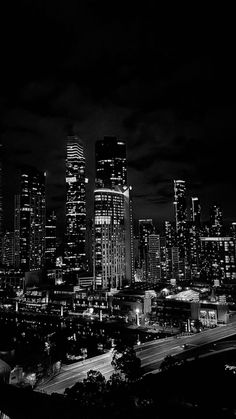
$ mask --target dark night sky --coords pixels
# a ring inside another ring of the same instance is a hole
[[[63,175],[64,151],[64,140],[68,124],[74,124],[87,149],[88,175],[92,180],[94,141],[106,135],[117,135],[127,140],[129,167],[129,179],[134,191],[135,218],[151,217],[158,221],[172,217],[173,188],[171,179],[182,178],[188,180],[190,193],[199,195],[206,215],[208,205],[215,201],[222,204],[226,220],[236,220],[235,177],[235,160],[234,145],[236,134],[235,116],[236,112],[235,96],[236,86],[235,46],[233,28],[228,15],[204,17],[206,11],[190,12],[188,18],[172,16],[154,8],[155,2],[143,2],[141,8],[131,1],[129,7],[121,2],[85,1],[71,1],[34,1],[15,2],[3,15],[1,61],[2,76],[0,80],[1,92],[1,140],[5,148],[5,189],[7,196],[5,212],[10,215],[13,203],[13,195],[16,191],[16,167],[24,161],[48,172],[48,202],[61,212],[64,195]]]

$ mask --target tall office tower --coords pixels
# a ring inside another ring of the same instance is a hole
[[[65,261],[69,269],[82,272],[87,270],[87,263],[85,247],[86,231],[86,194],[85,185],[87,181],[85,177],[85,161],[83,144],[77,135],[71,135],[67,137],[66,144],[66,149],[67,153],[66,160],[66,186],[67,190],[66,203],[66,223],[65,246]]]
[[[178,247],[179,255],[179,279],[185,279],[187,275],[188,268],[187,259],[187,218],[186,195],[186,188],[185,181],[181,180],[174,180],[174,203],[175,217],[176,239],[176,246]]]
[[[112,188],[116,186],[127,186],[127,170],[126,149],[126,145],[124,141],[112,136],[105,136],[103,140],[97,141],[95,145],[96,172],[96,188]]]
[[[115,137],[104,137],[104,139],[96,142],[95,149],[96,171],[96,188],[94,192],[94,265],[95,283],[96,287],[105,288],[119,288],[125,284],[130,283],[134,280],[133,230],[131,187],[128,186],[127,175],[126,146],[125,142]]]
[[[210,209],[210,230],[211,236],[222,236],[223,234],[223,222],[222,209],[217,205],[212,205]]]
[[[21,171],[20,180],[20,194],[15,197],[15,259],[16,267],[19,267],[25,271],[33,270],[42,268],[44,264],[45,240],[45,175],[34,168],[28,166],[24,166]]]
[[[140,219],[139,222],[139,253],[140,267],[142,268],[143,272],[143,279],[147,281],[148,281],[149,271],[148,247],[148,243],[149,235],[154,233],[154,228],[152,219]]]
[[[214,237],[201,237],[201,278],[204,280],[209,282],[214,285],[228,283],[228,284],[236,282],[236,271],[235,248],[235,243],[232,237],[221,237],[218,236]]]
[[[3,204],[2,187],[2,144],[0,144],[0,261],[2,261],[2,251],[3,233]]]
[[[49,269],[55,268],[56,264],[56,225],[57,219],[56,215],[54,211],[50,212],[52,213],[47,214],[46,220],[45,233],[45,266],[48,270]]]
[[[169,221],[165,221],[164,229],[165,229],[166,246],[170,248],[174,246],[176,242],[175,233],[175,228],[173,224]]]
[[[180,274],[181,273],[180,268],[179,251],[178,247],[175,247],[175,246],[171,248],[171,256],[172,260],[171,265],[172,269],[171,274],[171,279],[177,280],[181,279]]]
[[[199,274],[200,254],[200,246],[201,224],[201,208],[199,203],[199,199],[196,197],[191,197],[191,221],[189,225],[189,234],[188,253],[189,261],[191,268],[191,278],[197,278]]]
[[[199,202],[199,198],[197,197],[192,197],[191,200],[191,222],[195,224],[196,226],[200,228],[201,222],[201,207]]]
[[[165,225],[164,227],[165,231],[166,249],[166,279],[169,280],[173,278],[172,262],[173,260],[172,253],[172,249],[175,245],[176,241],[175,226],[169,221],[165,221]]]
[[[185,181],[181,180],[174,180],[174,201],[175,219],[176,235],[177,243],[179,250],[180,257],[185,257],[186,251],[186,226],[187,218],[186,195],[186,188]]]
[[[161,255],[160,240],[160,236],[157,234],[153,234],[153,233],[148,236],[148,263],[149,267],[148,278],[148,282],[152,285],[154,285],[161,281]]]
[[[166,281],[167,279],[167,262],[168,260],[166,242],[166,238],[164,237],[160,237],[160,255],[161,273],[161,279],[162,281]]]
[[[2,249],[2,262],[4,266],[9,267],[14,267],[14,232],[11,232],[7,231],[4,236],[3,238]]]
[[[94,190],[95,211],[94,224],[94,262],[95,284],[96,288],[109,289],[115,289],[120,288],[126,283],[131,283],[133,279],[132,241],[132,224],[130,198],[130,187],[116,187],[113,189],[103,188]]]

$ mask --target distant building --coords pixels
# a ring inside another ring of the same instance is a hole
[[[44,264],[45,240],[45,174],[40,172],[36,169],[25,165],[21,170],[20,181],[20,193],[15,198],[15,238],[15,263],[17,268],[20,268],[24,271],[28,271],[42,268]]]
[[[46,218],[45,233],[45,265],[47,269],[52,269],[56,267],[56,239],[57,241],[56,232],[56,226],[57,218],[55,213],[54,211],[50,213],[48,213]]]
[[[69,269],[82,272],[88,270],[85,247],[86,233],[86,195],[85,186],[86,182],[85,171],[85,160],[83,143],[82,142],[77,135],[69,135],[66,140],[66,186],[67,190],[66,203],[66,221],[65,244],[65,263]]]
[[[220,206],[216,205],[212,205],[210,209],[210,233],[212,237],[218,236],[222,236],[223,234],[223,221],[222,210]]]
[[[191,221],[189,224],[188,247],[188,256],[191,269],[191,277],[196,279],[199,275],[200,263],[200,246],[201,224],[201,208],[199,203],[199,199],[196,197],[191,197]]]
[[[157,284],[161,279],[161,255],[160,236],[157,234],[150,234],[148,238],[148,261],[149,269],[148,282],[153,285]]]
[[[181,259],[186,256],[186,226],[187,218],[186,195],[186,188],[185,181],[181,180],[174,180],[174,200],[175,222],[176,231],[177,245],[179,249]]]
[[[176,241],[176,247],[178,247],[179,257],[179,279],[181,280],[186,278],[188,269],[187,262],[187,216],[186,193],[186,185],[184,180],[174,180],[174,207],[175,219]]]
[[[14,267],[15,258],[14,257],[14,232],[6,232],[3,238],[2,247],[2,262],[4,266],[9,267]]]
[[[149,235],[154,233],[154,228],[152,219],[140,219],[139,222],[139,259],[140,267],[143,271],[143,280],[148,281],[149,274],[150,270],[149,263],[148,249],[149,239]]]
[[[235,249],[235,243],[232,237],[201,237],[201,276],[214,285],[214,281],[219,281],[219,283],[236,283],[236,272]]]

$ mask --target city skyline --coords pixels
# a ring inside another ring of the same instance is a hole
[[[213,200],[213,196],[209,195],[205,201],[200,198],[204,195],[199,187],[196,191],[195,185],[190,183],[189,179],[176,180],[172,178],[165,180],[169,190],[168,202],[166,202],[166,212],[159,216],[155,211],[153,215],[152,209],[148,210],[148,206],[146,210],[139,206],[139,200],[136,193],[138,185],[134,180],[133,184],[130,183],[130,175],[129,160],[128,158],[129,154],[127,151],[127,159],[126,163],[127,167],[125,175],[129,177],[129,184],[132,185],[132,191],[134,212],[134,222],[137,230],[138,220],[144,218],[152,218],[160,231],[163,231],[165,221],[169,220],[172,221],[176,218],[175,205],[173,201],[173,184],[176,182],[184,182],[186,191],[186,220],[190,220],[192,216],[192,208],[193,200],[199,200],[201,207],[201,215],[202,221],[207,222],[212,216],[212,211],[213,207],[220,206],[223,211],[223,215],[224,223],[229,227],[236,219],[232,210],[227,218],[226,207],[225,203],[220,200]],[[14,179],[14,188],[6,191],[7,177],[8,171],[4,163],[4,156],[8,151],[6,147],[2,147],[2,167],[2,189],[4,201],[3,205],[3,216],[2,223],[6,231],[14,229],[14,198],[12,199],[11,191],[15,191],[15,196],[20,186],[20,174],[21,168],[28,165],[24,162],[16,168],[15,173],[12,173],[12,179]],[[96,149],[96,144],[102,144],[104,140],[110,142],[117,137],[113,136],[104,136],[103,140],[99,139],[95,143],[89,150],[85,147],[86,142],[83,138],[84,155],[86,179],[85,178],[87,192],[86,199],[86,203],[88,218],[93,218],[93,193],[98,183],[96,177],[96,165],[95,161]],[[63,234],[65,222],[65,214],[64,210],[66,203],[66,149],[67,140],[70,136],[68,133],[64,140],[64,168],[62,172],[64,178],[58,186],[61,190],[61,195],[58,201],[60,203],[52,204],[50,197],[50,184],[48,181],[48,174],[50,171],[45,168],[46,182],[46,193],[47,207],[49,211],[55,211],[59,220],[59,238]],[[93,155],[93,166],[88,167],[87,155]],[[127,143],[124,138],[119,140],[125,144],[127,149]],[[34,169],[38,170],[38,165],[29,165]],[[74,137],[79,138],[76,130]]]
[[[162,10],[162,3],[151,0],[143,3],[99,0],[69,1],[22,0],[4,5],[1,26],[2,31],[0,97],[0,392],[0,418],[77,418],[78,414],[85,418],[178,417],[233,417],[236,412],[234,386],[236,367],[236,186],[234,145],[236,141],[236,81],[234,13],[212,6],[210,15],[200,4],[194,4],[194,9]]]

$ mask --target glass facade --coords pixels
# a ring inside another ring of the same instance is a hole
[[[19,267],[25,271],[33,270],[42,268],[44,264],[45,248],[45,174],[31,167],[25,167],[21,169],[20,184],[20,194],[16,196],[15,201],[15,261],[16,267]]]
[[[85,248],[86,222],[86,195],[85,186],[86,182],[85,173],[85,161],[83,145],[81,141],[75,134],[71,136],[67,137],[66,144],[67,153],[66,162],[66,187],[67,191],[66,202],[66,220],[65,255],[65,261],[69,269],[81,271],[87,271],[87,264]]]

